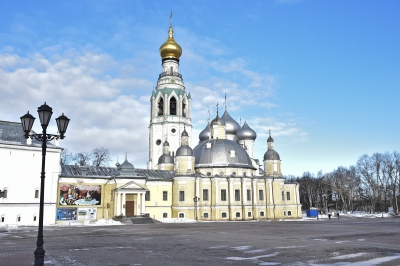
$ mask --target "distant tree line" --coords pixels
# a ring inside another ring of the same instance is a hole
[[[375,153],[371,156],[365,154],[360,157],[356,164],[347,168],[341,166],[329,173],[322,173],[321,171],[316,175],[306,172],[300,177],[288,176],[286,180],[300,183],[299,189],[302,208],[307,209],[311,207],[317,207],[320,209],[356,211],[357,210],[371,212],[387,212],[389,207],[393,207],[394,213],[399,211],[398,205],[400,192],[400,153],[396,151],[392,153]]]
[[[75,164],[81,166],[108,166],[111,159],[110,155],[109,150],[103,147],[99,147],[101,148],[96,148],[94,149],[90,152],[81,152],[74,154],[67,149],[64,149],[61,153],[61,157],[60,161],[61,165],[66,165]]]

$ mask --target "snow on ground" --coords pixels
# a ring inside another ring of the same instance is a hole
[[[193,219],[181,218],[161,218],[159,219],[155,219],[158,221],[162,223],[192,223],[197,222],[197,221]]]
[[[340,217],[344,217],[362,218],[388,218],[392,217],[390,214],[386,213],[371,213],[361,212],[355,211],[357,212],[340,212],[339,219]],[[302,213],[303,219],[304,220],[316,220],[317,218],[313,218],[307,217],[307,216],[305,212]],[[326,214],[321,214],[318,216],[318,219],[329,219],[328,215]],[[335,211],[335,215],[333,215],[332,214],[331,219],[337,219],[336,213]],[[288,220],[284,220],[286,221],[290,221],[289,218]],[[298,220],[300,219],[295,219]]]

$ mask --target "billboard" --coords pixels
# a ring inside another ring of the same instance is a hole
[[[60,184],[59,187],[60,196],[59,199],[59,205],[75,205],[80,206],[97,205],[101,205],[101,185],[89,185],[67,184]]]
[[[96,220],[97,218],[97,209],[95,208],[78,208],[78,220]]]
[[[56,216],[56,220],[58,221],[65,220],[77,220],[77,208],[57,208]]]

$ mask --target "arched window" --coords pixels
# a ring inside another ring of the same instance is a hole
[[[208,212],[204,212],[203,215],[204,218],[209,218],[209,213]]]
[[[35,222],[37,220],[37,216],[35,214],[33,217],[33,221]]]
[[[163,214],[163,218],[168,218],[168,213],[164,212]]]
[[[184,98],[182,101],[182,116],[185,117],[187,116],[186,104],[186,100]]]
[[[21,215],[17,215],[17,222],[20,222],[21,220]]]
[[[240,212],[236,212],[236,218],[240,218]]]
[[[171,97],[170,102],[170,115],[177,115],[177,102],[175,98],[176,97]]]
[[[159,101],[158,102],[158,115],[163,115],[164,103],[163,98],[160,97]]]
[[[262,210],[260,213],[261,218],[262,217],[264,217],[264,212]]]
[[[185,214],[183,213],[179,213],[179,218],[185,218]]]
[[[5,215],[2,215],[1,218],[1,222],[4,223],[5,221]]]
[[[222,218],[227,218],[227,213],[226,212],[222,212],[221,215]]]

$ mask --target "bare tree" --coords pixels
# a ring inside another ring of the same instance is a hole
[[[107,166],[108,164],[111,160],[109,150],[103,147],[99,147],[101,148],[96,148],[91,152],[92,156],[92,165],[97,167],[100,166]]]
[[[60,164],[63,165],[67,165],[73,162],[74,161],[74,157],[72,153],[73,152],[71,152],[67,149],[63,149],[61,153],[60,160]]]
[[[92,154],[90,153],[85,152],[81,152],[76,154],[75,153],[74,159],[75,163],[79,165],[80,166],[86,166],[90,165],[90,163],[92,159]]]

